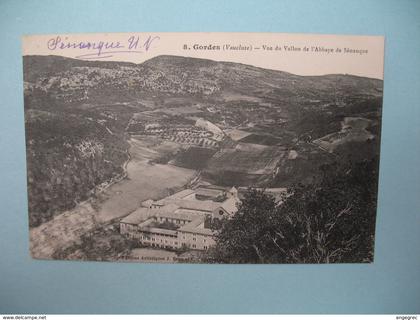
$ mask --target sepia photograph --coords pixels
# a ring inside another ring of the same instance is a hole
[[[261,264],[373,263],[378,184],[383,88],[384,37],[375,36],[257,33],[109,33],[105,34],[31,35],[23,37],[23,68],[30,254],[34,259],[158,263]]]

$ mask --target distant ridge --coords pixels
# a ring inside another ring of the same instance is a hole
[[[233,66],[244,66],[242,67],[258,70],[263,70],[271,72],[278,73],[299,77],[321,77],[326,76],[349,77],[353,77],[384,81],[381,79],[373,78],[357,75],[336,73],[338,74],[312,75],[299,75],[284,71],[264,68],[252,65],[227,61],[219,61],[208,59],[182,56],[168,55],[160,55],[149,59],[137,64],[132,62],[118,61],[109,61],[87,60],[72,58],[56,55],[25,55],[23,57],[24,69],[33,69],[39,73],[48,73],[56,71],[60,71],[74,67],[89,67],[112,68],[120,66],[139,67],[139,66],[156,67],[163,67],[169,65],[180,67],[208,67],[220,65]],[[40,70],[37,66],[38,62],[44,64],[43,68],[47,67],[46,70]]]

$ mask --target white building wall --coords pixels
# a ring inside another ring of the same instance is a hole
[[[212,236],[205,235],[193,233],[179,231],[178,233],[178,237],[181,243],[181,245],[185,244],[187,246],[192,249],[201,250],[205,250],[209,248],[211,246],[215,245],[215,242]]]
[[[146,232],[141,231],[137,226],[129,224],[124,223],[120,223],[120,233],[129,237],[129,238],[138,240],[141,244],[162,248],[171,248],[175,249],[180,248],[184,245],[192,249],[197,250],[206,250],[210,247],[215,245],[215,241],[213,236],[187,232],[178,231],[176,237],[165,235]]]

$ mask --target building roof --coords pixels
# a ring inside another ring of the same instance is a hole
[[[137,225],[141,228],[147,226],[154,222],[154,218],[152,217],[144,221],[143,221]]]
[[[227,199],[222,203],[221,203],[220,207],[221,207],[227,212],[230,214],[232,214],[236,212],[237,210],[237,203],[239,200],[235,197],[231,197]]]
[[[206,228],[204,228],[204,222],[205,218],[203,217],[197,217],[199,218],[195,219],[189,223],[179,228],[178,231],[183,232],[195,233],[198,234],[211,236],[214,235],[214,231],[210,229]]]
[[[222,208],[229,214],[234,214],[237,210],[237,204],[240,200],[235,196],[230,197],[222,202],[217,202],[209,200],[202,200],[182,199],[196,192],[196,190],[186,189],[168,197],[152,203],[160,206],[157,208],[149,208],[150,201],[142,202],[149,207],[141,207],[120,221],[123,223],[138,225],[143,229],[148,227],[148,231],[152,232],[152,229],[161,229],[148,226],[152,220],[149,218],[156,217],[176,219],[190,221],[179,229],[181,231],[196,233],[207,235],[212,235],[214,231],[204,228],[204,221],[206,213],[211,213],[217,209]],[[209,189],[201,187],[198,192],[202,192],[205,194],[217,195],[224,191],[218,189]],[[173,235],[173,230],[169,230],[172,232]]]
[[[143,207],[141,207],[136,210],[132,213],[121,220],[122,223],[135,224],[139,224],[145,221],[154,216],[163,216],[168,217],[179,208],[179,207],[173,204],[169,204],[158,208],[154,209]]]
[[[181,199],[190,195],[196,192],[194,191],[196,190],[189,189],[185,189],[178,192],[167,197],[165,198],[168,199]]]
[[[179,206],[173,203],[169,203],[159,208],[153,210],[155,211],[157,215],[171,214],[175,212],[176,210],[180,208]]]
[[[211,189],[199,187],[195,191],[197,195],[200,195],[210,197],[215,197],[213,198],[223,195],[224,191],[222,190],[215,189]]]
[[[208,200],[201,201],[199,200],[174,199],[171,199],[165,198],[155,202],[155,204],[163,206],[166,205],[170,204],[174,204],[178,206],[179,208],[195,210],[200,211],[211,212],[220,206],[220,203],[215,202]]]
[[[141,207],[136,210],[121,220],[122,223],[133,224],[138,224],[148,219],[153,215],[150,208]]]
[[[178,213],[187,214],[194,218],[190,220],[192,220],[196,218],[194,217],[202,216],[210,213],[204,212],[203,212],[195,210],[187,209],[179,208],[181,209],[177,209],[175,213]]]
[[[199,214],[196,213],[198,212],[194,212],[182,209],[177,209],[177,210],[170,212],[159,212],[156,217],[169,218],[183,220],[191,221],[195,219]]]

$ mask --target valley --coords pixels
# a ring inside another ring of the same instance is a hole
[[[322,166],[330,163],[371,159],[379,154],[380,121],[382,98],[382,81],[349,75],[301,76],[239,64],[181,57],[160,56],[138,65],[134,63],[85,61],[53,56],[25,56],[24,60],[25,100],[25,113],[27,145],[30,235],[32,256],[48,260],[52,256],[84,258],[80,245],[82,236],[111,226],[138,208],[145,199],[157,200],[186,188],[202,184],[221,187],[286,189],[296,184],[305,184],[318,180]]]

